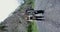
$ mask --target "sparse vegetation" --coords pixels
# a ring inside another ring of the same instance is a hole
[[[32,8],[34,8],[34,0],[27,0],[26,3],[28,5],[32,5]]]
[[[20,9],[20,11],[24,9],[24,7],[28,6],[32,6],[30,7],[34,9],[34,0],[24,0],[24,2],[25,3],[21,4]]]

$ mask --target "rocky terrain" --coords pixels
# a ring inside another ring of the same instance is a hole
[[[9,15],[10,16],[6,18],[1,24],[1,25],[3,28],[0,28],[0,32],[27,32],[28,23],[25,18],[25,14],[24,14],[26,10],[31,8],[31,4],[28,4],[30,3],[26,1],[28,0],[23,0],[26,2],[22,4],[20,4],[22,5],[18,7],[14,12]],[[3,25],[4,26],[2,26],[2,25]],[[5,28],[5,26],[6,26],[6,27]]]

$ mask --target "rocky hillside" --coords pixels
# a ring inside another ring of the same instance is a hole
[[[1,25],[0,25],[0,32],[27,32],[28,22],[25,20],[25,14],[24,14],[26,10],[32,8],[32,5],[31,5],[32,2],[30,2],[30,0],[24,0],[25,3],[22,4],[21,6],[18,7],[9,17],[8,17],[1,23]],[[28,1],[29,1],[29,2]],[[2,27],[1,27],[2,26]],[[5,27],[6,26],[6,27]]]

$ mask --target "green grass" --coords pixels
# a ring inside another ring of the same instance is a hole
[[[38,32],[38,30],[36,22],[33,20],[31,23],[30,21],[28,27],[27,32]]]
[[[32,22],[27,23],[29,24],[27,30],[27,32],[32,32]]]
[[[34,8],[34,6],[35,0],[32,0],[32,8]]]
[[[32,23],[32,32],[38,32],[38,30],[36,22],[33,20]]]

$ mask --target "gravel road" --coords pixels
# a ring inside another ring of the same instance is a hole
[[[38,10],[44,10],[45,11],[44,15],[45,19],[45,21],[36,21],[37,25],[39,29],[38,28],[39,32],[60,32],[60,14],[59,16],[60,12],[60,0],[35,0],[35,8],[33,9]]]

